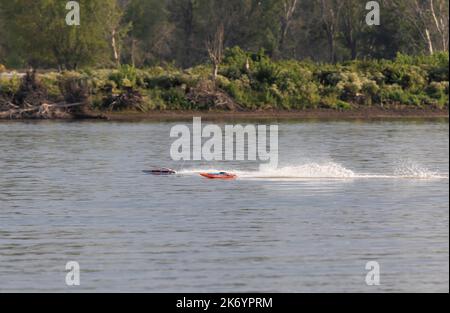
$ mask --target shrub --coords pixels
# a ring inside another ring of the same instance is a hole
[[[251,68],[252,67],[250,63],[253,63],[251,58],[249,54],[238,47],[232,47],[234,48],[229,48],[225,50],[224,58],[223,63],[223,68],[220,72],[222,75],[230,79],[239,79],[243,75],[247,73],[246,65],[248,61]]]
[[[326,86],[336,86],[342,81],[343,77],[341,72],[337,70],[326,70],[318,73],[317,76],[320,83]]]
[[[427,99],[425,95],[419,94],[414,94],[403,90],[400,86],[396,85],[390,85],[392,86],[387,86],[381,90],[381,96],[382,102],[387,104],[391,103],[408,105],[421,106],[425,103]]]
[[[427,105],[441,107],[448,106],[449,97],[448,68],[449,60],[448,53],[436,53],[431,56],[410,56],[399,54],[395,60],[364,60],[350,61],[340,64],[319,64],[311,62],[291,60],[273,61],[262,50],[257,53],[246,52],[238,47],[226,49],[224,60],[215,84],[210,81],[211,65],[206,64],[183,70],[176,68],[172,65],[158,66],[140,69],[125,65],[117,69],[86,69],[80,72],[48,73],[39,75],[39,82],[31,78],[23,81],[17,76],[4,75],[0,79],[0,97],[13,99],[19,103],[33,101],[37,103],[46,99],[55,100],[65,99],[71,102],[76,102],[89,96],[93,107],[102,108],[152,110],[181,109],[220,109],[224,98],[229,105],[225,109],[246,109],[251,110],[277,108],[288,110],[321,107],[337,109],[348,109],[353,104],[364,105],[381,104],[401,104],[419,106]],[[205,90],[197,90],[202,81],[212,84]],[[196,89],[198,98],[191,96]]]
[[[184,92],[183,90],[176,88],[172,89],[166,90],[162,90],[161,95],[161,99],[167,104],[170,109],[175,110],[186,110],[193,109],[192,103],[186,98],[185,90]]]
[[[376,83],[375,81],[368,81],[363,84],[362,88],[362,92],[364,95],[366,99],[366,103],[370,105],[374,102],[380,101],[379,100],[379,96],[380,88]]]
[[[145,97],[144,96],[143,109],[144,111],[157,110],[164,110],[168,109],[168,104],[163,100],[162,95],[162,91],[158,89],[153,89],[151,90],[147,90],[147,93]]]
[[[89,85],[88,78],[76,73],[71,72],[67,72],[60,76],[58,81],[58,85],[60,92],[64,97],[64,100],[69,103],[74,103],[85,102],[88,98],[90,93],[90,89]]]
[[[28,105],[36,106],[40,105],[48,100],[48,92],[46,88],[42,83],[38,77],[35,71],[28,71],[25,76],[22,77],[20,85],[17,91],[14,95],[13,102],[21,106]]]
[[[440,108],[448,107],[449,103],[449,83],[447,82],[432,82],[425,90],[426,94],[429,98],[428,102]]]
[[[351,109],[351,105],[349,103],[336,98],[331,95],[330,95],[322,98],[320,103],[322,107],[326,108],[335,109],[346,110]]]
[[[226,89],[229,84],[231,83],[229,79],[227,77],[220,75],[219,74],[216,80],[216,83],[218,87],[222,89]]]
[[[276,83],[280,76],[280,70],[276,64],[272,62],[268,58],[264,58],[256,64],[256,68],[253,74],[254,77],[259,84],[258,87],[266,86],[270,86]]]
[[[59,81],[61,78],[59,73],[57,73],[51,72],[53,73],[48,73],[40,75],[39,76],[40,81],[41,83],[46,89],[48,93],[49,98],[55,101],[59,101],[63,96],[62,97],[61,91],[59,87]],[[71,73],[75,74],[75,71]]]
[[[136,87],[137,81],[137,71],[135,67],[127,65],[122,65],[119,70],[116,70],[111,73],[108,78],[116,84],[119,88],[126,87],[132,87],[132,88]]]
[[[320,95],[318,86],[313,82],[308,82],[310,83],[302,84],[299,88],[297,93],[291,96],[291,107],[297,109],[302,109],[310,107],[315,108],[319,106],[321,97]]]
[[[18,92],[21,84],[21,78],[16,75],[13,76],[9,78],[5,77],[0,77],[0,95],[5,95],[9,97],[13,96],[14,94]]]
[[[170,75],[153,76],[155,77],[148,76],[144,79],[146,87],[149,88],[157,88],[164,89],[169,90],[167,89],[175,88],[181,86],[184,82],[180,75],[174,75],[168,74]]]
[[[224,86],[224,90],[238,103],[245,108],[249,109],[253,109],[257,107],[257,100],[254,94],[255,93],[249,86],[250,82],[248,77],[244,76],[239,80],[235,80],[231,81],[227,86]]]
[[[383,103],[385,102],[389,103],[392,102],[403,103],[408,100],[407,99],[404,93],[402,88],[398,85],[396,84],[392,84],[394,85],[385,86],[381,91],[381,96]]]
[[[345,100],[352,100],[356,98],[361,89],[361,88],[360,84],[353,82],[348,82],[343,85],[342,96],[342,98]]]

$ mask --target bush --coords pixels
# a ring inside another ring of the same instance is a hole
[[[16,76],[11,77],[6,75],[0,79],[0,98],[9,98],[23,101],[30,94],[34,93],[32,100],[40,101],[64,99],[77,102],[88,94],[93,107],[120,109],[158,110],[177,109],[221,109],[216,103],[222,103],[224,98],[230,105],[224,109],[244,109],[248,110],[267,109],[300,109],[322,107],[337,109],[348,109],[355,105],[395,105],[400,104],[404,105],[448,107],[449,96],[448,69],[449,60],[448,53],[437,53],[431,56],[408,56],[399,54],[395,60],[364,60],[350,61],[340,64],[320,64],[293,60],[273,61],[264,52],[250,53],[235,47],[226,50],[224,60],[215,84],[210,81],[211,65],[199,65],[187,70],[181,70],[169,65],[138,69],[126,65],[116,69],[86,69],[81,72],[49,73],[39,75],[40,83],[31,81],[21,89],[21,79]],[[207,90],[197,90],[202,81],[212,84]],[[191,97],[196,94],[199,98]]]
[[[326,108],[343,110],[347,110],[351,109],[351,105],[349,103],[336,98],[336,97],[331,96],[327,96],[323,98],[322,99],[320,103],[322,107]]]
[[[336,86],[342,81],[343,77],[342,78],[342,73],[337,70],[327,70],[317,73],[317,77],[319,81],[322,85],[329,86]]]
[[[347,100],[352,100],[356,98],[359,93],[361,89],[361,88],[360,84],[353,82],[348,82],[343,85],[342,95],[342,99]]]
[[[402,89],[399,85],[395,84],[393,85],[385,86],[381,91],[381,96],[383,103],[393,103],[391,102],[400,103],[404,103],[408,101],[407,97]]]
[[[231,81],[227,86],[224,86],[224,90],[238,103],[242,105],[245,109],[254,109],[258,106],[258,101],[256,98],[255,91],[252,90],[249,85],[251,81],[245,76],[238,80]]]
[[[70,73],[65,73],[60,77],[58,82],[60,93],[64,96],[64,100],[69,103],[76,103],[85,102],[88,98],[90,93],[90,89],[89,85],[88,78],[76,73],[68,72]]]
[[[188,110],[193,109],[192,103],[186,98],[186,94],[184,90],[178,89],[170,89],[168,90],[162,90],[161,94],[161,98],[167,105],[171,110]]]
[[[265,88],[272,85],[276,83],[280,76],[281,71],[275,63],[271,62],[271,60],[267,58],[262,58],[261,61],[256,64],[256,68],[253,74],[254,77],[258,83],[257,88]]]
[[[430,99],[429,103],[434,105],[440,108],[448,107],[449,103],[449,82],[432,82],[426,89],[425,91],[427,95]]]
[[[19,90],[21,83],[21,78],[16,75],[15,75],[10,78],[4,77],[0,77],[0,95],[4,95],[10,97],[17,93]]]
[[[146,87],[149,88],[157,88],[164,89],[169,90],[167,89],[175,88],[181,86],[184,82],[180,75],[172,75],[168,74],[170,75],[152,76],[148,76],[144,79]]]
[[[429,70],[429,78],[431,81],[438,82],[449,81],[449,71],[448,67],[434,67]]]
[[[143,111],[160,110],[164,110],[168,109],[168,104],[163,100],[162,95],[162,91],[158,89],[153,89],[151,90],[147,90],[147,94],[144,98],[142,108],[143,106]]]
[[[364,95],[366,99],[366,104],[372,105],[373,102],[378,102],[379,100],[379,96],[380,88],[376,83],[375,81],[368,81],[363,84],[362,88],[362,92]]]
[[[244,51],[238,47],[232,47],[234,48],[229,48],[225,50],[223,65],[223,69],[220,71],[221,75],[222,75],[230,79],[239,79],[243,75],[247,73],[246,66],[248,61],[250,68],[252,67],[252,60],[250,54]]]
[[[53,73],[48,73],[40,75],[39,76],[40,81],[42,85],[47,89],[48,95],[51,100],[56,101],[62,100],[63,96],[62,97],[61,91],[59,87],[59,82],[61,78],[59,73],[55,73],[51,72]],[[73,72],[73,74],[77,74],[75,73]]]
[[[427,102],[426,96],[421,94],[414,94],[403,90],[400,86],[396,85],[391,85],[393,86],[388,86],[381,91],[381,97],[384,104],[388,104],[392,103],[397,104],[411,105],[420,107]]]
[[[445,96],[448,91],[448,82],[443,83],[441,82],[432,82],[425,90],[428,96],[435,99],[439,99]]]
[[[135,88],[137,83],[137,72],[136,68],[128,65],[122,65],[119,70],[115,70],[109,75],[108,79],[112,81],[120,88],[124,87],[131,88]]]

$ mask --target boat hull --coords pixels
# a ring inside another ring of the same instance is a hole
[[[173,175],[177,173],[173,170],[167,169],[161,169],[159,170],[147,170],[143,171],[144,173],[152,175],[161,176]]]
[[[224,174],[206,173],[200,173],[201,176],[206,178],[209,179],[226,180],[233,180],[237,178],[237,175],[226,173],[228,174]]]

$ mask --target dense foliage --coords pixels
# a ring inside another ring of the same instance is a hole
[[[393,60],[351,61],[334,64],[320,64],[307,61],[274,61],[262,51],[258,53],[250,53],[236,47],[225,51],[224,61],[213,89],[209,89],[211,70],[211,65],[201,65],[185,70],[168,65],[164,67],[158,66],[141,69],[126,65],[114,70],[84,70],[77,72],[69,71],[60,73],[50,72],[39,75],[39,79],[51,101],[58,102],[80,92],[80,85],[89,95],[89,99],[92,107],[101,110],[113,110],[134,109],[142,111],[159,110],[185,110],[224,109],[218,105],[221,100],[235,103],[234,108],[244,110],[262,110],[273,109],[292,110],[312,108],[330,108],[344,110],[364,106],[375,106],[394,107],[398,105],[421,107],[448,108],[449,98],[449,53],[437,53],[432,56],[419,56],[413,57],[400,54]],[[20,88],[22,79],[13,76],[9,78],[4,77],[0,81],[0,98],[13,98]]]
[[[39,68],[76,69],[87,67],[105,68],[115,66],[120,63],[144,67],[173,63],[184,68],[204,63],[208,57],[206,43],[214,34],[219,26],[223,26],[225,47],[239,46],[248,51],[257,52],[262,48],[274,59],[292,59],[334,63],[348,60],[376,58],[393,59],[398,52],[411,55],[430,54],[439,51],[448,51],[448,0],[379,0],[381,11],[381,26],[370,26],[365,23],[367,1],[359,0],[106,0],[79,0],[81,8],[81,26],[66,26],[65,21],[67,0],[0,0],[0,63],[9,68],[25,68],[29,65]]]

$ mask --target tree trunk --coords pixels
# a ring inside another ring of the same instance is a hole
[[[356,60],[358,56],[357,50],[357,46],[355,41],[352,41],[351,46],[351,56],[352,60]]]
[[[113,54],[114,60],[117,66],[120,66],[120,58],[118,48],[116,42],[116,30],[114,29],[112,30],[111,39],[111,45],[113,50]]]
[[[430,32],[427,27],[425,30],[425,31],[428,47],[429,54],[432,55],[434,54],[434,50],[432,41],[431,37]]]
[[[331,32],[329,32],[328,36],[329,54],[330,59],[329,59],[332,64],[336,63],[336,51],[334,34]]]
[[[218,76],[219,68],[219,64],[215,63],[213,66],[213,79],[215,83],[216,81]]]
[[[445,52],[448,50],[447,45],[448,36],[444,30],[446,28],[445,27],[441,18],[439,22],[439,20],[436,14],[436,12],[434,6],[434,0],[430,0],[430,11],[437,30],[441,38],[442,48]]]
[[[291,0],[293,1],[284,0],[283,4],[284,8],[283,14],[280,19],[280,25],[281,31],[280,38],[278,43],[278,47],[276,53],[276,57],[281,56],[282,56],[283,52],[290,25],[297,6],[298,0]]]
[[[134,39],[132,39],[131,46],[131,63],[134,68],[135,66],[135,50],[136,40]]]
[[[221,63],[223,58],[224,44],[224,28],[223,24],[220,24],[217,29],[215,34],[206,44],[208,52],[211,62],[213,65],[213,79],[215,83],[219,71],[219,67]]]
[[[185,33],[184,38],[184,51],[185,51],[182,63],[184,67],[187,67],[192,65],[192,51],[191,53],[192,45],[193,24],[194,22],[194,5],[192,0],[188,1],[187,6],[185,11],[184,30]]]
[[[278,49],[277,49],[275,57],[277,58],[281,56],[283,53],[284,49],[285,41],[287,34],[287,25],[286,23],[282,23],[281,26],[281,32],[280,39],[278,45]]]

